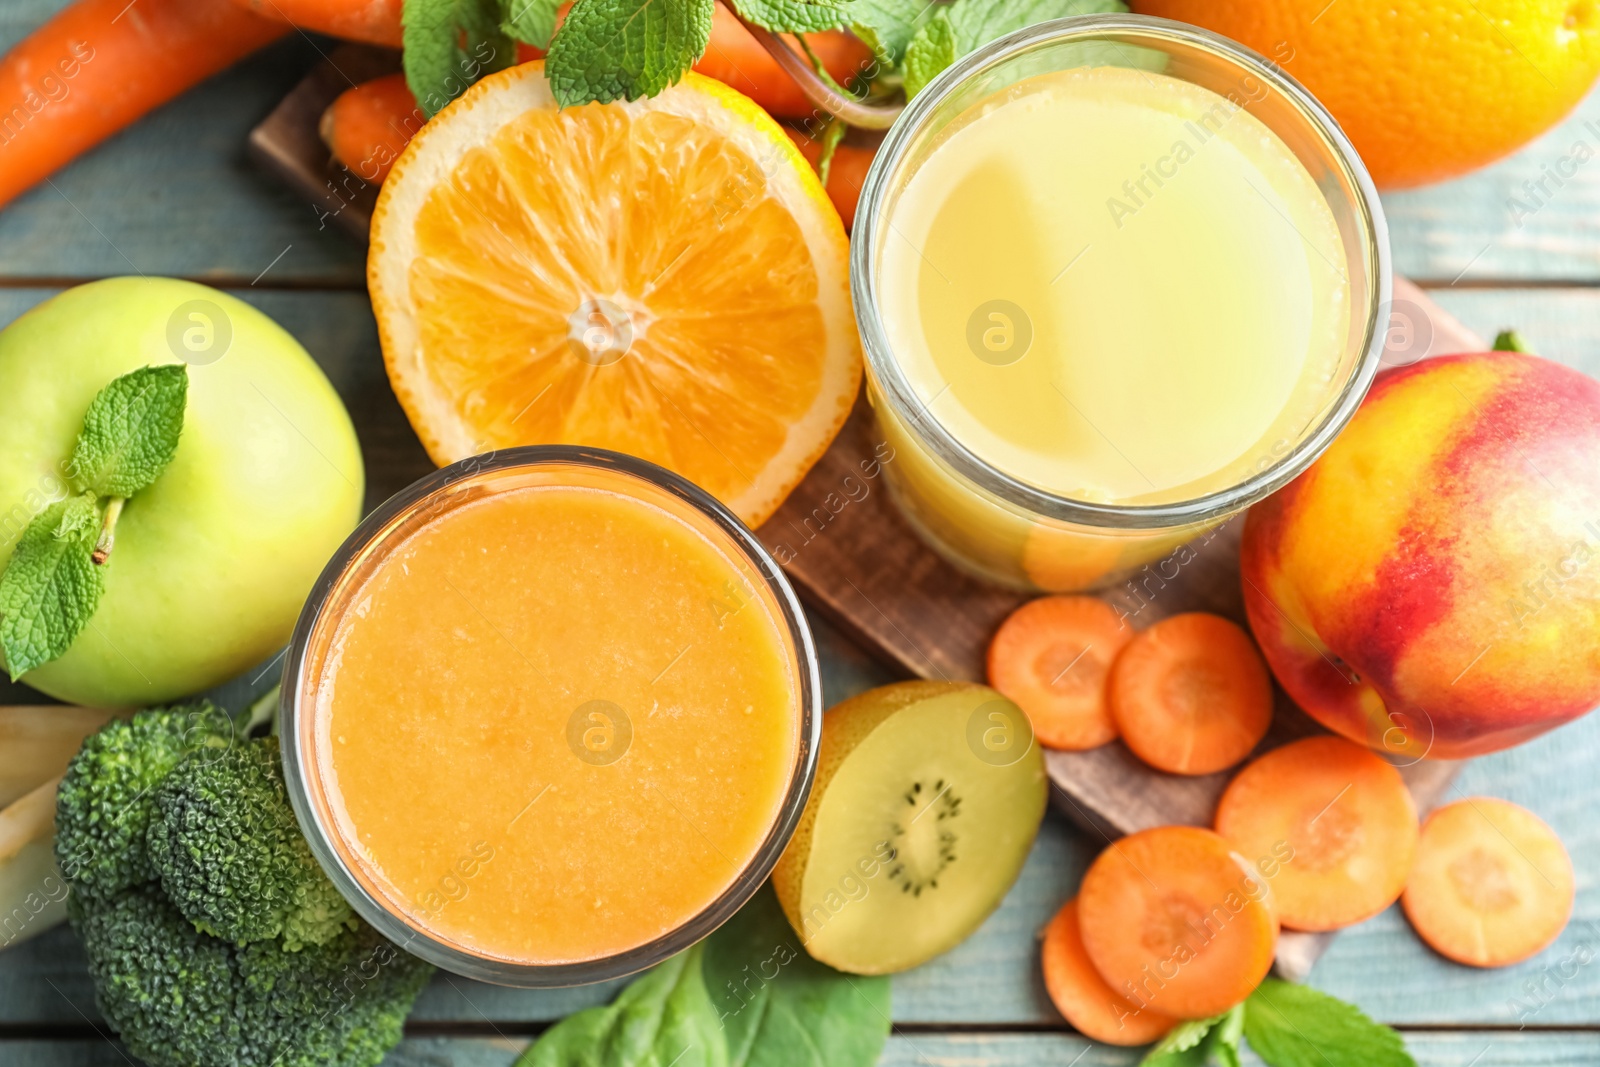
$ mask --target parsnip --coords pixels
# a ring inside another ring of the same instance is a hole
[[[53,847],[56,792],[61,779],[58,774],[0,811],[0,951],[53,928],[65,918],[68,889],[56,866]]]

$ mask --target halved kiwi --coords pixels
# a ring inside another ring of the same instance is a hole
[[[1048,797],[1044,763],[1025,714],[1002,694],[981,685],[939,682],[906,682],[875,689],[837,705],[825,715],[816,782],[798,829],[773,873],[773,883],[784,912],[813,957],[840,970],[863,974],[893,973],[914,967],[962,942],[993,911],[1017,877],[1036,835]]]

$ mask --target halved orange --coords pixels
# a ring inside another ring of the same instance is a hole
[[[389,376],[410,421],[433,459],[441,465],[486,451],[524,444],[567,443],[615,449],[659,463],[707,489],[753,527],[770,515],[826,449],[848,415],[860,384],[861,359],[848,288],[848,238],[817,177],[779,126],[750,100],[719,82],[694,74],[650,100],[558,109],[538,62],[489,75],[425,125],[399,158],[384,185],[374,214],[368,268],[369,286]]]

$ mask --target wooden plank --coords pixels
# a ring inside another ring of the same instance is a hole
[[[1076,883],[1097,845],[1051,816],[1018,885],[989,923],[955,953],[896,980],[896,1018],[902,1021],[1042,1024],[1056,1019],[1037,984],[1034,935]],[[1545,970],[1600,934],[1600,900],[1582,891],[1576,921],[1560,944],[1535,961],[1503,972],[1479,972],[1444,964],[1419,944],[1394,911],[1350,931],[1313,975],[1314,981],[1391,1021],[1437,1024],[1517,1019],[1509,1005],[1529,979],[1544,981]],[[1568,842],[1586,888],[1600,879],[1600,842],[1586,808],[1592,805],[1592,767],[1600,762],[1600,720],[1587,719],[1522,748],[1472,763],[1462,788],[1517,799],[1547,817]],[[241,293],[286,324],[324,365],[354,410],[369,451],[377,440],[407,441],[405,425],[383,379],[371,323],[359,293]],[[86,1006],[92,1002],[76,941],[64,930],[0,955],[0,1022],[43,1020],[70,1025],[77,1016],[51,984]],[[1484,330],[1513,310],[1519,323],[1538,323],[1554,357],[1595,357],[1594,334],[1600,327],[1600,292],[1536,290],[1524,293],[1464,292],[1450,296],[1452,310]],[[417,1018],[457,1021],[548,1019],[605,995],[606,990],[544,994],[508,991],[440,978],[426,996]],[[883,670],[831,633],[825,640],[825,687],[830,703],[888,679]],[[1600,1022],[1600,968],[1589,966],[1550,992],[1540,1023]],[[427,457],[397,445],[387,459],[369,454],[369,464],[393,467],[392,482],[404,482],[406,462],[426,471]],[[0,291],[0,324],[50,294],[44,290]]]
[[[1600,280],[1600,93],[1591,92],[1568,119],[1503,161],[1452,182],[1383,196],[1397,272],[1416,278],[1441,283],[1481,283],[1502,279],[1585,282]]]
[[[1472,761],[1459,783],[1463,793],[1503,796],[1531,807],[1563,836],[1576,864],[1580,888],[1573,922],[1554,946],[1528,963],[1485,972],[1452,964],[1432,954],[1413,934],[1397,908],[1343,933],[1310,976],[1312,984],[1360,1005],[1373,1016],[1393,1024],[1435,1026],[1490,1024],[1548,1026],[1600,1025],[1600,895],[1590,891],[1600,879],[1600,827],[1592,817],[1592,768],[1600,763],[1600,718],[1590,717],[1511,752]],[[947,955],[895,978],[893,1015],[897,1023],[924,1025],[1044,1026],[1061,1024],[1039,982],[1036,934],[1072,892],[1099,846],[1052,812],[1018,882],[997,911],[972,938]],[[70,1025],[96,1013],[81,950],[69,930],[61,929],[0,955],[0,1024],[39,1023]],[[521,1025],[550,1021],[580,1007],[608,1000],[616,986],[554,991],[505,990],[441,974],[425,992],[412,1019],[420,1024]]]
[[[303,37],[276,46],[161,110],[56,176],[60,194],[44,186],[0,212],[0,277],[87,278],[128,271],[114,245],[148,273],[251,279],[286,246],[295,245],[268,277],[293,284],[361,285],[361,251],[329,227],[319,231],[319,211],[244,161],[246,132],[264,117],[320,55]],[[1561,280],[1600,281],[1600,161],[1563,164],[1580,140],[1600,154],[1600,95],[1591,94],[1567,121],[1500,164],[1447,184],[1385,195],[1397,272],[1430,281]],[[68,0],[9,0],[0,6],[0,48],[9,47]],[[1519,220],[1511,198],[1533,203],[1523,184],[1543,179],[1550,194],[1539,208]],[[1558,189],[1544,167],[1574,169]],[[73,204],[106,235],[102,240]]]
[[[890,1036],[879,1067],[1132,1067],[1144,1050],[1125,1050],[1095,1044],[1071,1033],[1027,1034],[975,1034],[901,1033]],[[1579,1032],[1559,1033],[1446,1032],[1406,1034],[1406,1041],[1420,1067],[1591,1067],[1600,1060],[1600,1034]],[[383,1061],[383,1067],[510,1067],[531,1042],[529,1037],[508,1035],[485,1037],[411,1036]],[[129,1063],[117,1045],[94,1037],[77,1037],[55,1040],[0,1040],[0,1060],[13,1067],[124,1067]],[[1252,1067],[1261,1067],[1261,1061],[1248,1051],[1242,1061]]]

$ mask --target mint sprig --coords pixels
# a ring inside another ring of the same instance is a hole
[[[1141,1067],[1205,1067],[1214,1060],[1224,1067],[1241,1067],[1241,1037],[1268,1067],[1417,1067],[1398,1032],[1377,1023],[1352,1005],[1312,988],[1268,977],[1247,1000],[1226,1013],[1202,1020],[1180,1022],[1141,1059]]]
[[[424,114],[430,118],[482,76],[515,63],[512,17],[520,13],[527,25],[533,26],[532,13],[520,10],[523,0],[404,0],[402,10],[403,65],[407,83]],[[509,4],[517,4],[518,10],[508,10]],[[550,20],[553,26],[554,13],[551,9]]]
[[[730,0],[730,6],[742,18],[769,31],[785,33],[809,33],[841,28],[845,23],[852,5],[841,7],[829,2],[809,2],[805,0]]]
[[[632,100],[654,95],[677,82],[705,50],[710,37],[715,0],[576,0],[552,43],[546,61],[546,73],[557,102],[563,107],[592,102],[607,103],[621,99]]]
[[[1009,33],[1046,20],[1093,13],[1126,12],[1128,7],[1119,0],[955,0],[950,4],[937,8],[907,44],[905,55],[905,88],[908,99],[922,90],[936,75],[968,52]]]
[[[105,588],[105,566],[113,550],[115,529],[127,499],[154,483],[173,459],[181,432],[187,397],[187,366],[146,367],[119,378],[100,391],[90,404],[66,470],[76,494],[52,504],[30,522],[0,576],[0,646],[11,681],[64,654],[91,619]]]
[[[186,365],[146,367],[116,380],[99,392],[90,405],[68,467],[77,486],[98,496],[130,497],[153,482],[171,461],[177,445],[185,411],[188,379]]]
[[[1305,986],[1268,977],[1245,1003],[1244,1036],[1258,1056],[1272,1067],[1417,1067],[1398,1033],[1372,1020],[1353,1005]]]
[[[514,39],[541,49],[547,49],[556,29],[557,14],[562,0],[506,0],[505,17],[502,24],[504,32]]]

